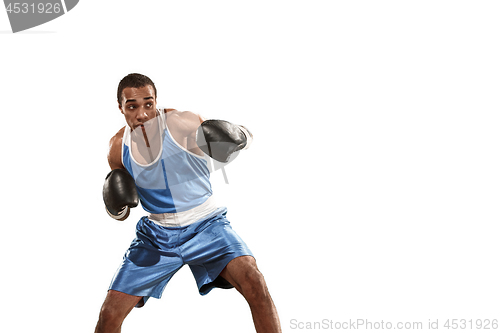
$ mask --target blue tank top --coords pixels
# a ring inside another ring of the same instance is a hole
[[[186,211],[202,204],[213,194],[209,178],[210,173],[207,164],[207,156],[199,156],[187,150],[176,142],[171,135],[166,123],[166,115],[161,109],[157,114],[159,130],[162,136],[160,152],[152,162],[146,165],[138,163],[131,154],[131,130],[129,126],[125,127],[122,143],[122,162],[126,169],[134,178],[141,203],[144,209],[152,214],[175,213]]]

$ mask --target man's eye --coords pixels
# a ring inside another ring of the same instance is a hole
[[[147,103],[147,107],[151,107],[154,105],[151,103]]]
[[[130,105],[126,108],[131,109],[135,108],[135,106],[134,105]]]

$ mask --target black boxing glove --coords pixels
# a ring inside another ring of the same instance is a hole
[[[248,148],[252,140],[252,136],[246,128],[242,126],[235,125],[227,121],[221,120],[215,120],[211,119],[203,122],[198,128],[196,141],[199,148],[214,159],[220,162],[227,162],[232,154],[237,151]]]
[[[113,169],[106,177],[103,188],[103,197],[107,213],[114,219],[122,221],[128,217],[130,212],[130,208],[136,207],[139,202],[139,198],[133,177],[124,169]]]

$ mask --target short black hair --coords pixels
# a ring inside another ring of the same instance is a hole
[[[136,73],[131,73],[124,77],[120,82],[118,86],[117,96],[118,102],[121,106],[122,91],[126,88],[141,88],[151,84],[154,90],[155,98],[157,97],[157,93],[156,88],[152,80],[148,77],[144,75]]]

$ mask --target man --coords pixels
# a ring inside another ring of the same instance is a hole
[[[101,310],[95,332],[120,332],[123,320],[134,307],[143,307],[149,297],[159,298],[170,278],[185,264],[189,265],[196,280],[200,294],[205,295],[215,287],[228,289],[234,287],[242,294],[249,304],[257,333],[281,331],[278,315],[262,275],[259,271],[252,253],[241,239],[232,229],[226,217],[226,208],[217,206],[213,198],[205,153],[215,159],[226,163],[238,150],[248,148],[253,135],[245,128],[220,120],[206,120],[191,112],[180,112],[174,109],[156,110],[156,85],[147,77],[140,74],[129,74],[120,81],[117,95],[119,108],[127,123],[110,141],[108,160],[112,170],[106,178],[103,190],[103,196],[108,214],[118,220],[126,220],[131,209],[140,202],[149,215],[141,218],[137,225],[136,238],[132,243],[112,281]]]

